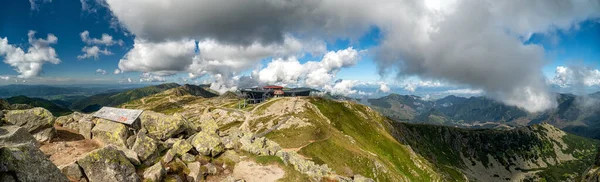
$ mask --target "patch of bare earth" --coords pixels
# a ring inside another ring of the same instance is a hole
[[[55,138],[52,139],[51,142],[42,143],[40,149],[53,163],[57,166],[68,164],[75,161],[80,157],[88,153],[93,150],[100,148],[101,146],[97,141],[85,139],[83,136],[72,130],[58,126],[55,126],[57,132]]]
[[[242,161],[236,165],[233,171],[233,174],[236,179],[242,179],[248,182],[267,182],[276,181],[284,177],[285,171],[279,167],[275,165],[270,165],[264,166],[256,163],[252,161]]]

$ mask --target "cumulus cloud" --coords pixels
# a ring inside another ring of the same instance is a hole
[[[380,83],[379,90],[380,91],[386,93],[391,91],[390,87],[385,83]]]
[[[113,72],[113,74],[120,74],[121,72],[121,70],[119,69],[115,69]]]
[[[0,80],[8,81],[10,78],[9,76],[3,75],[1,77],[0,75]]]
[[[309,38],[319,37],[330,40],[338,38],[355,38],[362,35],[374,26],[381,30],[382,40],[376,51],[375,60],[382,74],[396,72],[400,77],[416,75],[426,80],[439,80],[454,84],[462,84],[480,88],[490,96],[511,105],[522,107],[532,112],[544,110],[555,105],[553,96],[548,92],[540,69],[545,63],[543,46],[522,44],[532,33],[543,33],[557,29],[569,29],[577,22],[600,15],[600,2],[595,0],[541,0],[523,1],[515,0],[501,1],[491,0],[473,1],[465,0],[443,1],[438,0],[416,1],[394,1],[378,0],[374,1],[346,0],[266,1],[250,1],[238,0],[230,1],[208,0],[204,1],[180,0],[165,2],[156,0],[140,1],[106,0],[108,6],[121,25],[141,39],[154,43],[188,38],[202,40],[209,38],[223,44],[244,48],[257,43],[261,45],[284,44],[286,35],[291,34]],[[200,59],[195,68],[202,71],[192,73],[199,76],[209,71],[204,66],[217,59]],[[222,73],[232,67],[222,66],[232,62],[220,61],[217,66]],[[223,78],[231,77],[232,72],[218,74]]]
[[[315,87],[321,87],[332,82],[339,70],[343,68],[354,66],[359,59],[359,52],[351,47],[343,50],[331,51],[324,55],[323,59],[319,62],[311,61],[301,64],[295,57],[291,57],[285,60],[283,59],[276,59],[270,62],[267,67],[259,71],[257,75],[259,81],[263,83],[273,84],[274,83],[296,83],[301,80],[303,80],[305,85]]]
[[[107,73],[107,71],[102,69],[98,69],[97,68],[96,73],[104,75],[108,74]]]
[[[113,40],[113,37],[105,33],[102,34],[100,39],[94,38],[90,38],[89,33],[90,32],[86,30],[80,33],[81,40],[85,43],[89,45],[101,45],[108,46],[117,45],[121,45],[121,46],[125,43],[121,40]]]
[[[192,63],[195,55],[196,44],[194,40],[188,39],[155,43],[136,38],[134,41],[134,46],[119,62],[118,67],[122,72],[135,71],[147,73],[152,73],[162,75],[170,75],[178,72],[187,70]]]
[[[82,49],[83,55],[78,55],[77,58],[81,60],[82,59],[92,58],[97,59],[99,58],[99,55],[112,55],[113,53],[105,48],[106,49],[101,50],[98,46],[94,46],[88,47],[89,46],[84,46]]]
[[[417,88],[423,87],[428,88],[437,87],[441,87],[445,85],[439,81],[435,81],[427,80],[428,81],[417,80],[407,79],[409,80],[404,80],[405,82],[406,83],[402,84],[402,88],[410,92],[415,92]]]
[[[164,82],[166,81],[166,77],[164,76],[157,75],[150,73],[143,73],[140,78],[139,82]],[[131,82],[130,80],[129,82]]]
[[[79,59],[86,59],[91,58],[98,59],[100,55],[112,55],[113,53],[106,48],[106,47],[114,45],[120,45],[122,46],[124,42],[121,40],[113,40],[113,37],[107,34],[102,34],[102,36],[100,39],[94,38],[90,38],[89,35],[89,31],[85,30],[80,35],[82,41],[87,44],[87,45],[82,48],[82,52],[85,54],[79,55],[76,57]],[[103,50],[98,46],[105,46]],[[83,0],[82,3],[86,3]]]
[[[338,80],[332,85],[326,85],[322,88],[326,91],[332,94],[333,95],[341,95],[345,96],[352,95],[370,95],[367,93],[354,89],[354,87],[360,84],[360,82],[356,80]]]
[[[48,34],[46,39],[35,38],[35,31],[30,30],[28,33],[28,41],[30,45],[27,52],[25,52],[20,48],[8,43],[8,38],[4,38],[0,39],[0,56],[4,56],[4,62],[14,68],[14,70],[18,72],[20,78],[29,78],[38,76],[42,69],[43,63],[59,64],[61,62],[54,48],[50,47],[51,44],[57,44],[58,38],[52,34]]]
[[[549,81],[550,84],[553,84],[563,88],[572,87],[595,86],[600,85],[600,70],[596,69],[592,69],[587,67],[581,66],[577,66],[573,65],[568,67],[566,66],[557,66],[555,70],[555,76],[551,79]]]

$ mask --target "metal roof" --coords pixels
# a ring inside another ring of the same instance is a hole
[[[137,120],[143,111],[144,110],[125,109],[110,107],[102,107],[100,110],[93,114],[94,118],[95,117],[101,118],[124,124],[131,125]]]

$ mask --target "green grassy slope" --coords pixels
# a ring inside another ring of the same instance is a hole
[[[40,107],[44,108],[48,110],[55,116],[60,116],[67,115],[72,113],[72,111],[66,108],[61,107],[50,101],[44,99],[38,98],[31,98],[24,96],[14,96],[16,97],[12,97],[5,99],[11,104],[26,104],[30,105],[34,107]]]
[[[149,86],[116,93],[106,93],[94,95],[77,101],[73,103],[71,107],[73,110],[77,110],[81,111],[85,109],[89,112],[94,111],[93,109],[91,110],[86,109],[86,107],[95,105],[100,106],[117,106],[121,104],[147,96],[159,93],[172,88],[179,87],[179,85],[175,83],[160,84],[162,85]]]
[[[454,181],[463,179],[461,175],[452,169],[442,170],[435,169],[423,158],[412,152],[408,147],[397,142],[389,133],[389,120],[364,106],[349,102],[341,102],[320,98],[308,98],[309,102],[316,107],[318,111],[313,111],[309,109],[304,112],[291,114],[299,118],[306,118],[311,122],[312,126],[297,128],[291,128],[274,131],[266,136],[277,142],[285,148],[300,148],[299,153],[319,164],[326,164],[339,174],[344,175],[360,174],[381,181],[433,181],[443,179]],[[320,118],[319,114],[314,112],[319,112],[326,118]]]
[[[541,179],[553,181],[562,181],[577,178],[581,169],[591,165],[598,141],[569,134],[559,137],[553,134],[561,130],[546,124],[523,127],[511,130],[465,129],[441,126],[401,123],[395,123],[394,126],[398,132],[394,134],[398,140],[413,147],[413,149],[439,167],[453,167],[466,169],[477,162],[481,162],[485,167],[490,167],[488,155],[502,164],[506,169],[510,170],[514,168],[518,162],[517,157],[530,161],[538,161],[551,162],[557,159],[557,147],[561,153],[573,155],[575,160],[565,162],[558,165],[550,166],[546,168],[520,169],[522,171],[541,171],[536,175]],[[471,164],[463,162],[461,155],[470,158]]]

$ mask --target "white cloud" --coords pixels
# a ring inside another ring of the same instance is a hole
[[[479,95],[484,93],[483,90],[479,89],[455,89],[453,90],[449,90],[445,91],[445,93],[450,94],[470,95]]]
[[[150,73],[143,73],[140,78],[140,81],[138,82],[164,82],[166,81],[166,77],[158,75],[157,75]]]
[[[352,95],[368,95],[370,94],[354,89],[354,87],[361,83],[360,82],[356,80],[338,80],[335,84],[331,85],[326,85],[322,88],[326,91],[329,92],[334,95],[341,95],[345,96]]]
[[[42,69],[42,65],[47,62],[53,64],[58,64],[61,62],[54,48],[50,47],[51,44],[57,44],[58,38],[52,34],[48,34],[46,39],[38,39],[34,38],[35,32],[30,30],[28,34],[28,41],[30,45],[26,53],[20,48],[12,45],[8,43],[7,37],[0,39],[0,56],[4,56],[4,62],[9,65],[13,67],[20,74],[19,77],[24,78],[29,78],[33,77],[38,76]]]
[[[50,3],[53,1],[51,0],[29,0],[30,6],[32,11],[33,10],[37,10],[39,5],[37,4],[42,3],[40,4],[46,3]]]
[[[120,74],[121,72],[121,70],[119,69],[115,69],[113,72],[113,74]]]
[[[82,48],[83,55],[79,55],[78,54],[77,59],[86,59],[91,58],[98,59],[100,55],[112,55],[113,53],[106,48],[106,47],[114,45],[121,45],[121,46],[125,43],[121,40],[113,40],[113,37],[107,34],[102,34],[102,37],[100,39],[94,38],[90,38],[89,35],[89,31],[86,30],[82,32],[81,31],[80,36],[82,41],[88,45]],[[82,1],[82,9],[84,5],[87,6],[83,0]],[[98,46],[105,46],[103,50]]]
[[[381,84],[380,82],[379,91],[386,93],[391,91],[390,87],[385,83],[382,82]]]
[[[472,1],[466,0],[444,1],[331,0],[281,1],[255,1],[235,0],[231,1],[209,0],[198,1],[190,0],[161,1],[157,0],[136,1],[106,0],[108,6],[121,25],[139,38],[154,42],[185,39],[210,39],[223,44],[243,49],[257,43],[261,45],[284,45],[286,35],[297,35],[305,39],[319,38],[332,40],[349,38],[353,40],[367,32],[374,25],[382,34],[381,44],[375,50],[375,60],[382,74],[395,70],[401,77],[416,75],[428,80],[443,80],[448,83],[466,85],[482,89],[492,97],[534,112],[555,106],[554,100],[546,88],[541,70],[545,63],[544,48],[534,44],[523,45],[522,39],[534,33],[544,33],[558,29],[566,30],[583,20],[600,16],[600,2],[596,0],[533,0],[529,1],[513,0],[502,1],[492,0]],[[221,78],[229,78],[238,73],[229,59],[198,59],[193,75],[219,74]],[[315,78],[326,76],[324,72],[315,70]],[[203,66],[212,64],[213,69]]]
[[[195,56],[195,52],[196,44],[194,40],[187,39],[176,41],[170,41],[158,43],[147,42],[147,41],[136,38],[134,41],[134,48],[129,51],[119,62],[119,69],[123,72],[138,71],[136,72],[152,73],[162,75],[169,75],[188,70],[193,61],[193,57]]]
[[[0,80],[8,81],[10,78],[9,76],[3,75],[1,77],[0,75]]]
[[[600,86],[600,70],[579,66],[568,66],[570,67],[562,66],[557,66],[555,72],[555,76],[549,80],[550,85],[551,84],[557,85],[564,88],[572,87],[593,86]]]
[[[267,67],[259,71],[257,75],[259,81],[263,83],[273,84],[276,83],[296,83],[299,81],[303,80],[305,85],[315,87],[321,87],[332,82],[339,70],[343,68],[354,66],[359,58],[359,51],[357,51],[351,47],[347,48],[347,49],[335,51],[331,51],[324,55],[323,59],[318,62],[310,61],[302,65],[295,57],[291,57],[286,60],[282,59],[276,59],[270,62]]]
[[[107,34],[106,33],[102,34],[100,39],[94,38],[90,38],[89,33],[90,32],[86,30],[80,33],[81,40],[85,43],[89,45],[102,45],[106,46],[119,45],[121,46],[125,43],[121,40],[113,40],[113,37]]]
[[[82,49],[83,55],[78,55],[77,58],[81,60],[81,59],[85,59],[90,58],[98,59],[100,54],[105,55],[112,55],[113,53],[106,49],[102,50],[97,46],[93,46],[89,47],[88,46],[84,46]]]
[[[405,80],[406,83],[403,84],[402,88],[410,92],[415,92],[417,88],[423,87],[428,88],[436,87],[440,87],[444,86],[444,84],[438,81],[433,81],[429,80],[425,81],[420,80],[416,81],[411,79],[409,80]]]
[[[96,72],[97,73],[104,75],[108,74],[107,73],[107,71],[102,69],[97,69]]]

